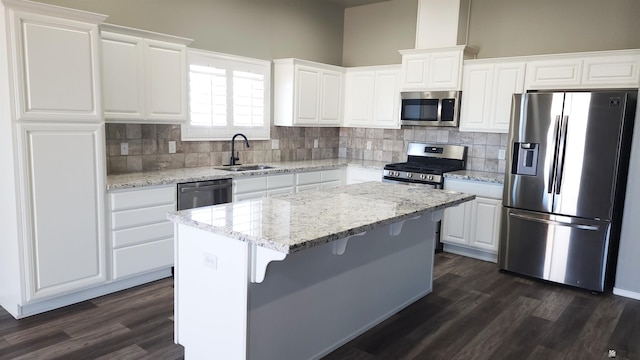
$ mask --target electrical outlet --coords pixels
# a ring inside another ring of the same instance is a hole
[[[128,156],[128,143],[121,143],[120,146],[120,155],[126,156],[127,154]]]
[[[169,141],[168,144],[168,150],[170,154],[172,154],[176,153],[176,141]]]
[[[319,143],[318,139],[314,139],[314,148],[318,148],[319,144]]]
[[[504,160],[506,156],[506,150],[504,149],[499,149],[498,155],[498,159],[500,160]]]
[[[203,265],[207,267],[209,267],[213,269],[217,269],[217,258],[215,255],[204,252],[203,255]]]
[[[271,141],[272,145],[271,147],[274,151],[275,150],[279,149],[279,139],[274,139]]]
[[[366,144],[366,148],[367,150],[371,150],[372,148],[372,142],[371,140],[367,140]]]

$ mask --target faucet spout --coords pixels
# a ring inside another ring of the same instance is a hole
[[[247,138],[244,134],[238,133],[237,133],[232,137],[231,144],[231,152],[230,165],[236,165],[236,161],[240,160],[239,159],[239,154],[235,154],[235,140],[237,136],[241,136],[243,139],[244,137],[245,145],[248,149],[250,146],[249,142]]]

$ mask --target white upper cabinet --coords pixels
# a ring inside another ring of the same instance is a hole
[[[507,133],[509,129],[511,101],[513,93],[523,93],[525,69],[525,62],[502,62],[490,63],[472,60],[464,63],[461,109],[460,131],[493,132]]]
[[[281,126],[340,126],[342,121],[344,85],[344,68],[297,59],[280,59],[274,61],[275,65],[274,124]]]
[[[186,47],[192,40],[112,25],[102,25],[102,54],[103,62],[102,69],[104,80],[104,100],[105,118],[111,122],[134,120],[149,123],[180,123],[188,120],[188,103]]]
[[[558,54],[536,57],[527,62],[527,72],[525,84],[525,89],[529,90],[548,89],[580,89],[634,87],[640,87],[640,50],[617,50],[615,51],[608,51],[566,54]]]
[[[438,90],[461,90],[461,81],[462,63],[464,59],[473,58],[477,52],[475,49],[464,46],[449,47],[451,48],[430,49],[401,50],[402,58],[402,65],[401,88],[408,91],[413,90],[419,91]]]
[[[73,14],[59,10],[61,17],[57,17],[55,12],[48,12],[26,3],[8,1],[13,7],[9,8],[7,16],[11,19],[9,32],[11,44],[9,53],[13,71],[16,120],[33,120],[102,121],[102,114],[100,89],[99,62],[94,55],[99,45],[99,30],[97,24],[106,18],[101,15],[77,12]]]
[[[400,128],[399,115],[399,104],[400,94],[399,87],[400,69],[399,65],[360,67],[347,69],[345,85],[345,109],[344,126],[351,127],[386,128],[396,129]]]

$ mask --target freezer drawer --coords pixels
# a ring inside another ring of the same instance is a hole
[[[526,211],[503,207],[500,244],[498,264],[499,268],[528,276],[596,291],[605,291],[605,268],[608,249],[610,226],[609,222],[584,219]]]

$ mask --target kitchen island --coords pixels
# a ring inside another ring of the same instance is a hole
[[[185,346],[185,359],[302,359],[319,358],[431,292],[435,225],[442,217],[443,209],[474,199],[471,195],[416,186],[371,182],[302,193],[277,196],[170,213],[168,217],[175,222],[175,342]]]

